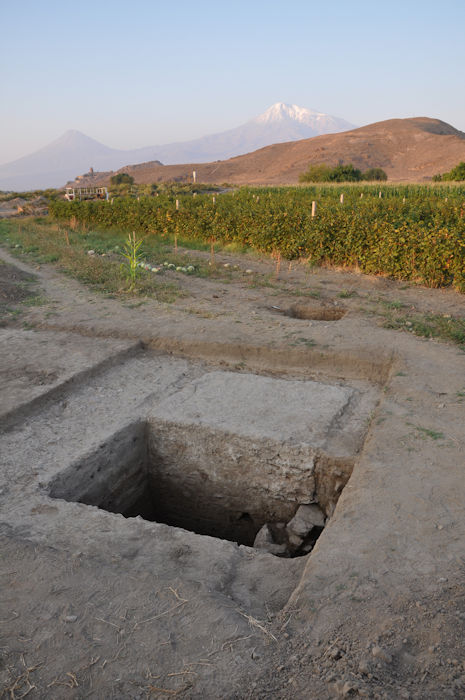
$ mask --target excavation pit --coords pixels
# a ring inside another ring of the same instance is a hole
[[[276,544],[283,544],[283,528],[295,515],[297,509],[304,504],[316,503],[320,493],[323,515],[331,513],[352,470],[352,460],[324,460],[311,447],[283,445],[267,439],[251,440],[198,426],[191,427],[156,421],[128,426],[81,462],[69,468],[55,480],[49,491],[52,497],[89,505],[130,518],[136,517],[253,547],[258,532],[266,525],[271,526]],[[302,544],[282,552],[279,556],[296,556],[308,553],[323,528],[316,526]],[[272,547],[264,550],[275,554]]]
[[[137,517],[248,546],[255,546],[280,556],[295,556],[308,553],[332,512],[352,472],[356,453],[364,438],[367,418],[375,399],[374,391],[363,392],[351,387],[311,381],[286,380],[248,374],[214,371],[203,375],[153,405],[148,418],[130,424],[110,436],[99,447],[58,474],[50,485],[49,496],[92,506],[130,518]],[[299,510],[310,506],[320,508],[321,520],[313,524],[300,540],[285,529]],[[261,532],[265,525],[270,528],[268,540]]]
[[[276,306],[265,307],[273,313],[300,320],[331,321],[337,321],[344,317],[347,312],[345,308],[333,306],[326,306],[311,304],[295,304],[287,308],[283,308]]]
[[[345,316],[346,310],[342,308],[320,306],[304,304],[295,304],[285,311],[286,315],[296,319],[305,320],[330,321],[335,321],[339,320]]]

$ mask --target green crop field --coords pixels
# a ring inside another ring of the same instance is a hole
[[[305,258],[312,264],[355,267],[366,273],[389,275],[396,279],[411,280],[431,287],[452,286],[465,293],[465,188],[450,186],[344,186],[285,187],[252,189],[248,188],[213,196],[208,194],[162,195],[157,197],[117,198],[112,201],[50,202],[50,215],[61,222],[72,221],[101,229],[119,229],[156,237],[241,245],[266,254],[278,254],[287,259]],[[312,217],[312,201],[316,201],[316,214]]]

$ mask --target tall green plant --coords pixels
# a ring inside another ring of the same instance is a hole
[[[123,257],[127,260],[127,263],[121,263],[121,270],[122,272],[130,282],[129,291],[133,291],[136,286],[136,281],[140,262],[142,261],[142,254],[140,250],[144,239],[138,239],[134,231],[130,235],[129,233],[122,252]]]

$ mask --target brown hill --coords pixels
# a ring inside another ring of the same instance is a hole
[[[373,167],[382,167],[386,172],[390,180],[405,181],[422,181],[430,179],[435,173],[448,171],[460,161],[465,159],[465,134],[444,122],[424,117],[405,119],[394,119],[376,123],[350,131],[268,146],[251,153],[226,160],[209,163],[164,166],[153,162],[123,167],[117,172],[126,172],[132,175],[139,184],[169,181],[192,182],[192,170],[196,171],[198,183],[267,184],[296,184],[300,175],[311,164],[323,163],[334,166],[340,162],[350,163],[363,170]],[[97,173],[92,178],[86,178],[86,184],[107,184],[112,173]]]

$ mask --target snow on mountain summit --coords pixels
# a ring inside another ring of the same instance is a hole
[[[344,120],[313,109],[309,109],[293,104],[290,105],[282,102],[277,102],[270,107],[263,113],[251,121],[256,124],[267,125],[289,122],[302,125],[309,127],[313,130],[308,136],[318,135],[322,133],[328,133],[347,130],[355,127],[353,125]]]
[[[295,104],[289,105],[282,102],[277,102],[270,107],[262,114],[252,120],[258,123],[267,123],[275,121],[280,121],[285,119],[289,119],[308,124],[312,122],[317,117],[323,117],[328,116],[323,113],[301,107]]]

